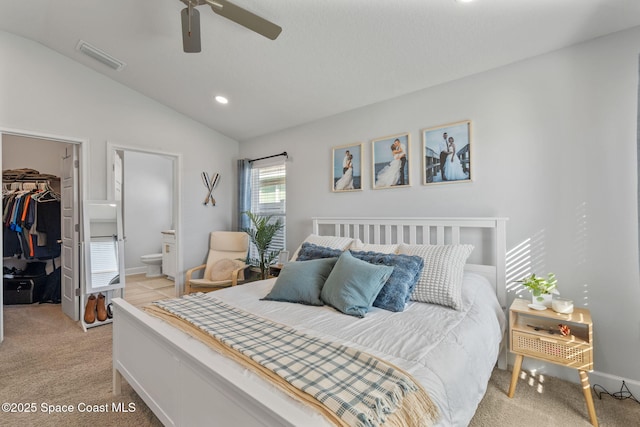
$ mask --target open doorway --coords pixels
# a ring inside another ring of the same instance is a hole
[[[17,306],[42,302],[60,304],[62,311],[74,321],[79,319],[80,258],[79,251],[79,232],[77,228],[80,212],[80,183],[79,176],[82,141],[13,131],[0,131],[0,144],[2,148],[3,221],[11,206],[14,217],[11,222],[3,222],[3,285],[0,294],[0,342],[4,336],[3,324],[4,306]],[[19,196],[20,204],[15,202]]]
[[[179,188],[177,184],[179,156],[174,154],[117,145],[108,143],[109,174],[108,181],[108,193],[110,197],[121,202],[122,209],[125,249],[125,270],[127,277],[127,288],[125,292],[127,300],[135,304],[136,298],[144,299],[153,293],[164,293],[158,297],[176,296],[181,293],[179,276],[180,254],[178,243]]]

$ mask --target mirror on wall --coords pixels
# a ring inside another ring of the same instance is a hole
[[[120,206],[118,201],[103,200],[105,201],[85,201],[83,206],[84,228],[85,280],[87,293],[101,292],[124,287],[124,256],[122,230],[122,220]]]

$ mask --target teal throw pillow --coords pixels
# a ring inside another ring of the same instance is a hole
[[[288,263],[284,265],[272,289],[269,293],[263,300],[267,300],[287,302],[318,306],[325,305],[320,297],[322,287],[329,276],[338,258],[334,257],[305,261],[297,261]]]
[[[393,271],[393,267],[382,265],[376,265],[354,258],[350,251],[345,251],[338,259],[323,287],[321,293],[321,299],[327,304],[346,314],[358,317],[364,317],[371,307],[377,295]]]

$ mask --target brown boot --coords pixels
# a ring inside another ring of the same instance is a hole
[[[96,298],[92,293],[88,298],[85,308],[85,310],[84,319],[85,323],[90,324],[94,323],[96,315]]]
[[[105,297],[101,292],[98,296],[97,301],[97,319],[100,321],[105,321],[107,318],[107,314],[105,301]]]

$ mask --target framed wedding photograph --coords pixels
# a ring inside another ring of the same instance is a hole
[[[362,189],[361,183],[362,167],[362,142],[355,144],[345,145],[332,148],[332,192],[358,191]]]
[[[459,182],[470,182],[472,177],[471,134],[471,121],[462,121],[421,130],[422,131],[423,145],[423,185]]]
[[[410,178],[409,169],[410,137],[409,132],[372,140],[372,156],[373,188],[376,189],[406,187],[410,185],[409,176]]]

